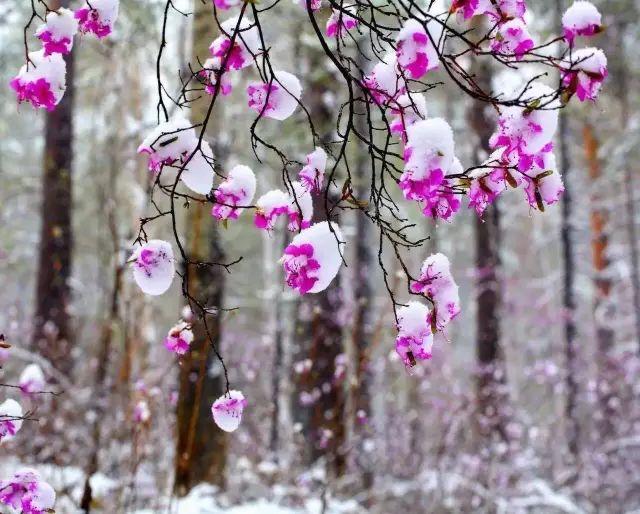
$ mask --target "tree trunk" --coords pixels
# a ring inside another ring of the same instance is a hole
[[[224,433],[212,424],[211,405],[225,390],[224,375],[221,370],[215,374],[211,372],[215,365],[215,356],[202,319],[194,318],[192,325],[194,340],[189,351],[181,361],[177,413],[177,435],[175,485],[176,493],[181,496],[186,495],[194,486],[204,482],[224,487],[228,440]],[[220,262],[224,261],[224,254],[219,242],[218,228],[210,215],[208,206],[192,201],[188,214],[188,250],[191,261]],[[218,266],[190,268],[188,277],[190,293],[207,307],[218,307],[222,305],[224,294],[224,270]],[[205,61],[208,50],[208,45],[215,35],[215,24],[209,5],[194,0],[193,45],[192,64]],[[219,346],[221,339],[221,322],[219,314],[207,315],[206,321],[214,345]],[[202,121],[211,98],[205,95],[192,103],[192,121],[197,124]],[[220,105],[217,101],[216,116],[212,119],[220,119]],[[214,151],[219,155],[219,149],[213,144]]]
[[[32,337],[32,345],[60,371],[66,374],[70,373],[73,364],[70,355],[72,340],[69,310],[71,295],[69,281],[71,272],[73,241],[71,211],[72,205],[73,116],[74,92],[74,51],[64,57],[67,69],[66,81],[67,87],[63,98],[54,111],[46,114],[45,123],[45,139],[42,190],[41,227],[35,305],[34,331]],[[52,9],[69,6],[68,0],[50,3]]]

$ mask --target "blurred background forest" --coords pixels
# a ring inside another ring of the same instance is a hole
[[[638,45],[640,4],[635,0],[596,1],[607,29],[593,41],[608,55],[610,75],[597,104],[571,105],[562,116],[555,144],[567,191],[561,203],[533,213],[517,194],[506,195],[479,220],[472,209],[460,214],[454,224],[435,223],[408,205],[406,214],[428,240],[424,252],[409,256],[416,268],[430,252],[445,252],[461,289],[462,312],[436,347],[433,359],[407,372],[394,352],[395,322],[377,260],[377,232],[355,212],[342,212],[340,223],[348,239],[347,264],[327,291],[304,298],[284,287],[278,260],[285,233],[257,234],[248,215],[226,228],[197,206],[184,211],[182,222],[190,255],[243,260],[227,273],[222,269],[203,270],[194,286],[215,296],[226,309],[215,316],[215,326],[234,389],[242,389],[249,402],[238,432],[224,435],[211,421],[210,405],[223,391],[223,373],[197,329],[193,352],[178,360],[161,343],[184,309],[178,283],[163,297],[145,297],[134,284],[126,263],[142,217],[149,216],[148,193],[153,178],[135,148],[156,122],[156,62],[164,4],[161,0],[123,1],[116,32],[105,42],[89,40],[75,48],[64,101],[53,115],[17,105],[10,87],[0,87],[0,330],[12,346],[0,372],[0,382],[13,383],[27,364],[40,364],[55,395],[34,398],[35,421],[25,423],[23,436],[0,447],[0,471],[4,476],[19,462],[38,467],[58,491],[57,512],[152,513],[342,513],[539,512],[543,513],[640,512],[640,284],[638,278],[640,98]],[[286,6],[265,28],[274,43],[272,53],[305,80],[305,100],[330,137],[337,114],[338,80],[316,41],[305,34],[306,12]],[[247,133],[254,114],[246,108],[242,76],[232,76],[238,83],[231,96],[217,104],[208,138],[225,170],[236,164],[249,164],[261,177],[259,193],[280,186],[279,162],[256,162]],[[175,5],[192,16],[171,15],[163,67],[165,83],[180,88],[179,76],[191,62],[204,61],[217,29],[208,2],[180,0]],[[427,94],[429,114],[451,121],[462,162],[480,162],[489,133],[473,122],[476,105],[438,72],[432,80],[444,83]],[[0,12],[0,83],[6,85],[24,60],[23,27],[30,14],[29,1],[3,0]],[[562,1],[529,1],[530,28],[541,41],[558,32]],[[295,121],[262,128],[302,158],[309,147]],[[135,420],[134,409],[143,400],[151,410],[148,421]],[[200,404],[193,406],[200,369],[206,370]],[[505,80],[485,68],[483,80]],[[355,187],[367,187],[364,168]],[[149,236],[170,239],[159,227]],[[183,451],[194,433],[194,452]]]

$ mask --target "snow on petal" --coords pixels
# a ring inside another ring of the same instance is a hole
[[[87,2],[79,9],[75,11],[75,17],[79,23],[79,30],[83,33],[92,33],[99,38],[103,38],[109,35],[113,30],[118,15],[119,7],[119,0],[91,0],[91,2]]]
[[[272,81],[266,83],[258,82],[252,82],[247,86],[248,104],[251,108],[259,114],[280,121],[284,120],[291,116],[297,108],[302,92],[302,87],[298,78],[290,73],[283,71],[274,71],[274,76]]]
[[[393,117],[390,124],[390,129],[391,133],[400,135],[406,144],[406,130],[417,121],[427,119],[427,114],[426,99],[423,94],[415,93],[400,95],[397,100],[391,104]]]
[[[564,191],[564,186],[561,175],[558,171],[555,157],[552,152],[547,152],[542,154],[540,159],[536,159],[533,166],[523,174],[524,178],[526,196],[530,206],[542,211],[546,206],[558,202]]]
[[[516,60],[521,60],[527,52],[529,52],[534,46],[534,42],[524,21],[520,18],[514,18],[499,25],[497,32],[491,43],[491,51],[507,56],[514,56]]]
[[[20,375],[18,384],[22,392],[29,395],[43,391],[46,383],[44,374],[41,368],[36,364],[27,365]]]
[[[157,173],[161,170],[164,165],[170,165],[178,161],[186,154],[192,152],[197,143],[197,136],[192,124],[185,117],[177,116],[169,121],[160,124],[153,129],[142,142],[136,151],[139,153],[146,153],[149,157],[148,166],[150,171]]]
[[[286,192],[276,189],[266,193],[259,198],[256,203],[256,212],[254,222],[256,227],[267,230],[273,229],[276,220],[280,215],[288,213],[290,202],[290,197]]]
[[[570,45],[573,45],[574,41],[577,36],[591,36],[600,32],[602,28],[602,22],[601,15],[597,8],[589,1],[576,0],[565,12],[562,18],[562,22],[564,37]]]
[[[301,170],[299,174],[300,181],[307,190],[311,192],[319,192],[322,188],[327,161],[327,153],[321,148],[316,146],[315,150],[306,156],[306,164]]]
[[[233,432],[239,427],[244,409],[248,403],[241,391],[231,390],[228,393],[220,397],[213,403],[211,408],[214,421],[219,428],[227,432]]]
[[[255,57],[262,52],[259,30],[255,24],[247,18],[243,17],[238,26],[238,17],[237,16],[227,20],[221,24],[223,34],[216,38],[208,48],[212,57],[216,57],[220,59],[220,65],[226,63],[225,70],[239,70],[251,65]],[[236,32],[232,47],[231,41],[233,37]],[[236,34],[237,25],[238,29]]]
[[[202,70],[198,73],[198,77],[205,87],[205,92],[210,95],[214,95],[216,90],[216,86],[219,77],[220,80],[220,93],[225,96],[230,94],[232,90],[232,86],[229,72],[221,71],[222,63],[222,59],[219,57],[211,57],[204,62]]]
[[[22,408],[18,402],[12,399],[8,399],[0,404],[0,442],[9,440],[15,436],[22,426],[23,422],[22,418],[23,414]]]
[[[489,157],[479,168],[472,171],[469,176],[471,182],[468,192],[469,202],[469,206],[475,209],[478,216],[482,215],[488,205],[492,203],[508,186],[517,187],[522,180],[520,174],[510,169],[512,163],[504,162],[503,157],[504,149],[500,148],[492,153]]]
[[[164,341],[165,348],[178,355],[184,355],[189,350],[190,346],[194,339],[194,335],[188,323],[181,321],[181,322],[173,326],[169,331]]]
[[[143,244],[136,249],[132,257],[132,263],[134,279],[143,292],[150,295],[160,295],[167,291],[171,285],[175,274],[175,265],[173,251],[170,243],[162,240],[151,240]]]
[[[374,101],[380,105],[385,104],[395,99],[406,92],[406,84],[404,80],[398,72],[396,55],[388,52],[383,61],[377,63],[369,74],[364,77],[363,84],[367,89]]]
[[[243,0],[213,0],[214,5],[219,9],[223,10],[227,10],[233,7],[235,7],[241,4]]]
[[[74,16],[73,11],[65,8],[60,8],[56,11],[51,11],[46,15],[45,22],[36,30],[36,36],[43,42],[44,55],[48,56],[54,53],[67,54],[71,51],[73,44],[73,39],[78,30],[78,22]]]
[[[37,108],[44,108],[48,111],[53,111],[62,98],[66,89],[66,64],[62,56],[58,53],[54,53],[48,56],[45,55],[45,49],[29,53],[30,62],[24,65],[16,77],[10,81],[10,86],[15,92],[19,103],[27,101]]]
[[[310,0],[309,4],[311,11],[316,11],[322,8],[322,0]],[[307,0],[293,0],[293,3],[298,5],[306,9],[307,9]]]
[[[325,29],[327,37],[342,37],[346,31],[347,32],[354,28],[358,25],[358,20],[346,12],[337,9],[333,9],[332,13],[327,22]]]
[[[296,290],[301,294],[321,292],[328,287],[331,282],[337,275],[342,263],[343,247],[345,240],[338,225],[334,223],[322,222],[315,224],[296,235],[286,249],[280,261],[283,265],[288,286]]]
[[[563,85],[571,95],[575,93],[580,101],[591,100],[595,100],[599,94],[602,84],[608,75],[607,62],[606,56],[602,50],[590,47],[577,50],[571,54],[571,60],[565,63],[561,71]]]
[[[289,202],[287,214],[288,216],[288,229],[291,231],[296,231],[307,228],[310,226],[313,215],[313,201],[310,192],[299,181],[292,181],[292,194],[289,195]]]
[[[213,152],[210,146],[206,141],[202,141],[200,147],[185,166],[180,176],[180,178],[187,187],[193,191],[204,195],[208,194],[211,190],[213,186],[214,176]],[[188,154],[185,158],[185,163],[188,156]]]
[[[421,23],[414,19],[410,18],[404,24],[397,37],[397,48],[396,52],[398,65],[402,69],[407,73],[407,76],[413,79],[420,79],[429,71],[438,67],[439,63],[438,55],[429,37],[425,28]]]
[[[218,219],[222,220],[231,219],[237,219],[246,206],[252,203],[256,190],[256,178],[254,173],[248,166],[238,165],[232,168],[227,177],[218,187],[214,192],[214,197],[216,202],[212,208],[211,214]]]
[[[55,504],[56,495],[54,490],[47,482],[43,481],[35,470],[28,468],[23,468],[14,474],[10,479],[0,480],[0,502],[13,508],[18,510],[24,514],[43,514],[53,509]]]
[[[433,335],[431,327],[428,320],[430,313],[428,307],[416,301],[411,301],[405,306],[399,309],[397,313],[398,321],[397,327],[398,333],[396,340],[396,351],[402,361],[406,367],[411,367],[415,366],[417,360],[427,360],[432,357]]]

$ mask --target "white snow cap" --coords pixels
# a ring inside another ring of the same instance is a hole
[[[602,50],[594,47],[589,47],[576,50],[573,52],[570,65],[575,69],[583,71],[587,73],[600,74],[603,68],[607,68],[607,58]]]
[[[68,46],[72,45],[74,35],[77,33],[78,27],[78,22],[74,16],[74,12],[65,8],[60,8],[56,11],[50,11],[46,16],[44,24],[40,25],[36,32],[36,36],[40,36],[43,32],[49,32],[54,40],[60,40],[64,38],[70,38],[72,43]]]
[[[430,312],[429,308],[425,305],[416,301],[411,301],[405,306],[400,308],[397,313],[398,317],[398,330],[400,336],[411,336],[419,338],[423,338],[430,340],[429,347],[432,343],[432,332],[427,320]]]
[[[193,156],[184,169],[180,177],[184,184],[194,192],[206,195],[210,192],[213,186],[214,176],[213,152],[210,146],[206,141],[202,141],[200,148]]]
[[[242,392],[235,390],[230,390],[227,394],[222,396],[215,401],[212,406],[212,413],[214,421],[219,428],[227,432],[233,432],[239,427],[241,420],[243,411],[247,402]]]
[[[419,121],[407,128],[407,147],[405,151],[411,153],[407,160],[405,169],[412,172],[414,180],[421,180],[431,170],[439,168],[445,173],[452,167],[454,156],[454,141],[453,132],[449,124],[443,118],[433,118]]]
[[[167,291],[171,285],[175,274],[175,265],[173,251],[171,245],[167,241],[159,240],[151,240],[136,249],[132,257],[133,261],[132,265],[134,278],[137,284],[144,293],[151,295],[160,295]]]
[[[179,115],[166,122],[161,123],[152,130],[142,142],[136,151],[139,153],[147,153],[153,158],[162,161],[169,159],[179,159],[182,154],[193,150],[194,146],[198,142],[192,122]]]
[[[267,117],[280,121],[284,120],[291,116],[297,108],[302,92],[302,86],[298,78],[289,72],[279,70],[274,72],[274,78],[271,84],[271,89],[267,96],[269,83],[253,83],[248,85],[247,90],[249,97],[249,105],[257,112]],[[263,107],[267,101],[267,108]]]
[[[43,391],[46,383],[44,374],[40,366],[34,363],[29,365],[24,369],[19,378],[19,385],[24,393],[34,393]]]
[[[40,79],[44,79],[50,84],[50,88],[54,96],[56,106],[60,102],[66,89],[66,64],[63,57],[57,52],[46,57],[43,50],[28,53],[31,63],[23,65],[19,73],[16,78],[23,83],[36,82]]]
[[[587,1],[577,0],[563,13],[562,22],[563,28],[574,31],[581,31],[596,26],[600,26],[602,21],[600,12],[598,10],[591,2]]]
[[[8,399],[0,404],[0,441],[6,441],[14,437],[14,434],[18,432],[22,426],[24,420],[16,418],[22,418],[23,412],[21,405],[16,401],[12,399]],[[11,423],[13,434],[3,429],[3,423]]]

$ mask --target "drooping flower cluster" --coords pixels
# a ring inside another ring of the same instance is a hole
[[[499,25],[496,34],[491,43],[491,49],[496,53],[508,56],[514,56],[516,60],[521,60],[527,52],[529,52],[534,46],[534,42],[523,19],[519,18],[514,18]]]
[[[358,26],[358,20],[346,12],[339,10],[333,9],[332,13],[327,22],[326,27],[326,35],[329,37],[342,37],[347,32]]]
[[[565,12],[562,18],[562,22],[564,37],[572,47],[577,36],[591,36],[599,33],[602,29],[602,24],[601,15],[597,8],[590,2],[581,0],[576,0]]]
[[[587,100],[596,100],[603,82],[608,75],[607,63],[607,59],[603,51],[593,47],[576,50],[567,61],[562,71],[562,82],[569,95],[576,94],[578,98],[581,102]]]
[[[218,219],[222,220],[233,219],[237,219],[246,206],[252,202],[256,189],[256,181],[255,174],[248,166],[238,165],[231,169],[227,177],[217,188],[214,192],[214,198],[216,202],[212,208],[211,214]]]
[[[310,193],[298,180],[291,183],[293,193],[289,194],[279,189],[269,191],[260,197],[256,203],[256,213],[254,219],[255,226],[264,230],[272,230],[278,218],[282,215],[286,215],[288,222],[288,230],[295,231],[309,227],[313,213],[313,201]]]
[[[312,193],[319,193],[323,185],[324,177],[327,161],[327,153],[321,148],[316,146],[315,150],[306,156],[306,164],[300,171],[299,176],[300,182],[306,190]]]
[[[393,101],[406,92],[406,82],[398,72],[397,67],[397,59],[395,53],[387,53],[382,61],[378,62],[373,68],[371,72],[365,77],[363,82],[373,100],[380,105],[393,104]]]
[[[427,306],[415,301],[411,301],[405,306],[399,309],[397,313],[398,321],[397,327],[398,333],[396,340],[396,351],[406,368],[415,366],[418,360],[427,360],[432,357],[433,335],[429,320],[430,312]]]
[[[160,124],[151,131],[139,146],[137,151],[148,155],[148,169],[156,174],[161,172],[165,166],[172,166],[181,171],[180,178],[187,187],[197,193],[206,194],[210,192],[213,185],[214,175],[213,152],[209,144],[205,141],[200,141],[193,125],[185,118],[178,116],[171,120]]]
[[[55,504],[56,494],[52,487],[40,477],[36,470],[25,468],[14,474],[10,479],[0,480],[0,503],[4,504],[25,514],[44,514],[52,510]]]
[[[214,421],[219,428],[227,432],[233,432],[238,428],[242,417],[243,411],[247,404],[247,402],[242,392],[235,390],[230,390],[227,394],[223,395],[214,402],[211,408]]]
[[[75,17],[73,12],[65,8],[61,8],[56,11],[52,11],[47,14],[44,23],[36,30],[36,36],[43,42],[44,55],[48,56],[55,53],[62,54],[67,54],[71,51],[73,44],[73,39],[78,30],[78,22]]]
[[[290,73],[283,71],[274,71],[273,77],[271,81],[266,83],[258,82],[252,82],[247,87],[248,103],[249,107],[256,111],[259,115],[281,121],[286,119],[292,115],[298,105],[302,92],[302,87],[298,78]]]
[[[43,392],[46,382],[44,374],[41,368],[36,364],[30,364],[24,369],[19,378],[18,384],[22,393],[26,395],[31,395]]]
[[[182,321],[170,329],[164,341],[164,346],[170,351],[178,355],[184,355],[189,349],[194,337],[194,335],[189,324],[183,321]]]
[[[18,402],[12,399],[8,399],[1,403],[0,404],[0,443],[8,441],[15,436],[22,426],[23,420],[23,413],[22,408]]]
[[[401,95],[396,102],[391,104],[393,117],[390,124],[390,129],[391,133],[401,136],[403,142],[406,143],[407,139],[406,133],[408,128],[416,122],[427,118],[426,97],[422,94],[413,93]]]
[[[75,13],[75,17],[79,23],[79,30],[83,33],[91,33],[101,39],[111,34],[118,15],[119,7],[119,0],[91,0],[91,2],[87,2],[79,9]]]
[[[438,55],[435,48],[430,40],[426,30],[422,24],[416,20],[410,18],[404,24],[397,37],[397,62],[400,69],[405,71],[408,77],[416,80],[421,78],[428,72],[438,67],[439,63]]]
[[[144,293],[155,296],[160,295],[167,291],[171,285],[175,274],[175,265],[173,251],[171,246],[168,242],[161,240],[151,240],[139,246],[135,251],[131,259],[134,279],[137,284]]]
[[[62,98],[66,89],[66,64],[62,56],[58,52],[50,55],[45,55],[45,49],[29,53],[29,62],[23,66],[17,76],[11,80],[10,85],[16,94],[18,102],[30,102],[35,108],[44,108],[48,111],[53,111]]]

